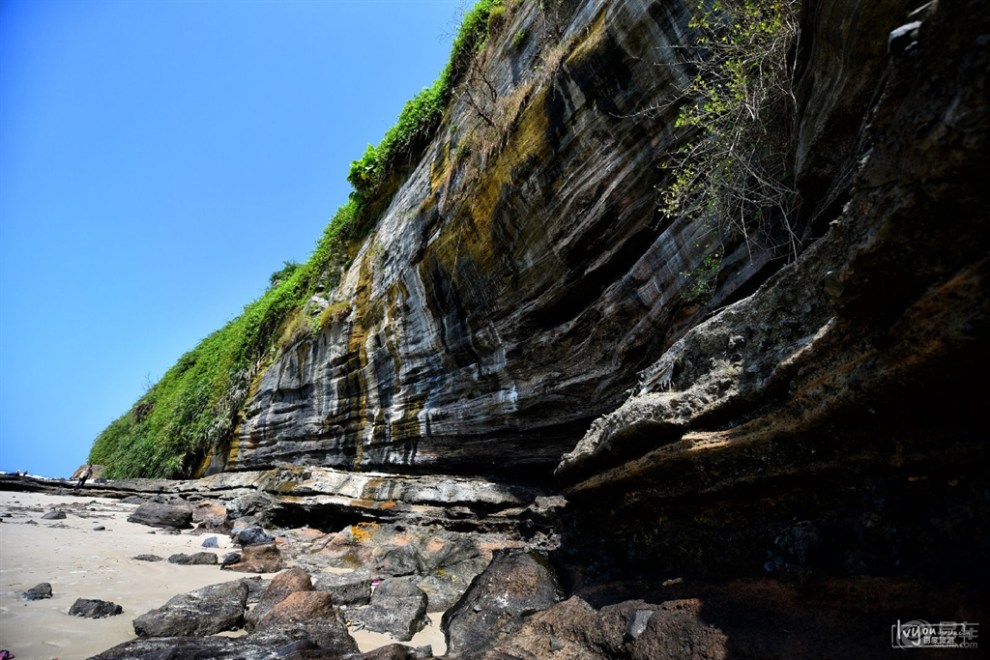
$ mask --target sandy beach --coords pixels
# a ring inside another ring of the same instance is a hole
[[[203,540],[211,535],[168,534],[125,520],[137,506],[105,498],[61,496],[19,492],[0,492],[0,643],[0,649],[7,649],[19,659],[70,660],[87,658],[134,637],[131,619],[164,604],[170,597],[212,584],[249,577],[245,574],[219,570],[217,566],[182,565],[134,560],[137,554],[154,554],[165,558],[177,553],[201,552]],[[68,615],[69,609],[78,597],[111,601],[123,607],[122,615],[95,620]],[[413,646],[431,645],[435,654],[443,654],[445,646],[438,615],[431,615],[433,622],[406,644]],[[395,642],[387,635],[362,630],[351,632],[363,652]],[[25,602],[20,594],[43,581],[52,584],[52,599]],[[235,549],[228,537],[218,534],[219,549],[211,550],[221,556]],[[42,515],[57,507],[68,515],[63,520],[43,520]]]

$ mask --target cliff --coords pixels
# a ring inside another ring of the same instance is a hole
[[[562,536],[556,557],[573,591],[592,599],[600,586],[631,580],[651,588],[677,576],[709,580],[869,576],[947,585],[985,579],[987,478],[972,467],[987,461],[977,412],[987,396],[980,377],[988,365],[988,297],[987,82],[990,15],[985,2],[807,1],[800,7],[798,37],[790,48],[791,123],[765,129],[786,132],[787,182],[796,200],[785,221],[750,235],[720,231],[693,215],[664,213],[659,193],[679,174],[660,165],[692,136],[678,120],[689,101],[683,96],[704,57],[694,3],[668,0],[505,3],[436,129],[416,157],[394,166],[374,229],[331,274],[340,284],[319,289],[294,314],[326,321],[271,348],[257,370],[230,431],[186,464],[196,474],[306,466],[376,472],[375,479],[400,483],[426,474],[505,485],[526,480],[541,493],[560,490],[570,502],[554,523]],[[947,589],[960,609],[941,616],[963,616],[986,597]]]

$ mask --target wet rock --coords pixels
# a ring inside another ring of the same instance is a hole
[[[457,604],[443,615],[441,626],[447,639],[448,651],[453,654],[465,654],[478,653],[489,647],[499,638],[518,629],[524,614],[549,608],[562,599],[563,593],[554,570],[544,556],[535,552],[497,550],[491,563],[473,582]]]
[[[417,632],[426,626],[427,595],[408,579],[386,579],[377,586],[372,594],[369,607],[347,611],[348,620],[352,623],[360,624],[369,630],[386,633],[401,641],[408,641]]]
[[[152,502],[142,504],[127,518],[128,522],[136,523],[163,529],[184,529],[191,526],[192,512],[188,507]]]
[[[216,565],[218,561],[217,555],[209,552],[200,552],[192,554],[179,553],[172,555],[167,559],[169,563],[184,565]]]
[[[66,519],[67,516],[65,512],[57,509],[54,509],[47,512],[41,516],[41,519],[46,520],[57,520]]]
[[[119,605],[112,602],[95,599],[87,599],[81,598],[76,600],[69,610],[69,615],[95,619],[118,615],[123,612],[123,608]]]
[[[146,637],[201,636],[235,629],[241,626],[246,606],[248,587],[241,581],[234,581],[213,585],[185,594],[178,595],[172,598],[162,607],[145,613],[134,620],[133,624],[136,635]]]
[[[37,600],[52,598],[52,588],[50,583],[41,583],[25,591],[21,595],[24,600],[32,601]]]
[[[362,571],[344,574],[328,573],[319,574],[312,577],[314,589],[330,593],[334,606],[361,606],[370,603],[372,579],[368,573]]]
[[[246,628],[251,629],[275,607],[291,594],[302,591],[312,591],[313,587],[310,577],[305,571],[297,567],[283,571],[274,577],[259,598],[256,606],[245,615]]]
[[[274,573],[284,569],[284,563],[280,552],[275,543],[265,545],[255,545],[244,547],[239,560],[233,563],[225,563],[222,569],[242,572],[261,573]]]
[[[139,561],[154,562],[163,561],[163,557],[157,555],[151,554],[140,554],[132,558]]]

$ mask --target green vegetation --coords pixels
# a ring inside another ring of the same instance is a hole
[[[528,38],[527,32],[524,30],[520,30],[514,34],[511,43],[511,47],[515,50],[520,50],[525,44]]]
[[[352,164],[348,178],[355,190],[332,218],[307,263],[284,262],[283,268],[271,275],[269,288],[240,315],[183,356],[130,410],[107,427],[95,440],[88,462],[105,466],[106,477],[180,477],[195,474],[204,458],[214,451],[224,451],[236,426],[238,413],[256,379],[278,354],[304,335],[348,315],[351,303],[335,303],[311,317],[306,304],[315,292],[325,293],[339,285],[339,278],[395,190],[388,180],[396,178],[400,164],[415,160],[434,135],[453,96],[453,90],[463,78],[476,54],[483,48],[491,28],[501,20],[502,0],[480,0],[466,15],[453,44],[450,60],[437,81],[406,104],[397,122],[376,147],[369,146],[363,157]]]
[[[432,86],[425,88],[405,105],[396,124],[390,128],[377,146],[369,145],[362,158],[352,163],[347,179],[355,189],[358,200],[365,200],[378,194],[389,175],[400,162],[413,160],[432,138],[453,96],[454,89],[463,79],[475,55],[483,49],[489,35],[504,18],[503,0],[480,0],[465,16],[453,44],[449,62]]]
[[[675,125],[687,130],[687,140],[669,153],[665,165],[673,178],[662,194],[662,210],[669,215],[688,217],[712,228],[712,234],[700,247],[708,252],[698,277],[688,296],[696,299],[708,293],[725,243],[734,240],[755,241],[794,255],[798,244],[789,222],[796,200],[790,169],[795,110],[792,82],[800,0],[699,0],[691,26],[698,34],[697,72],[686,89],[686,100]]]

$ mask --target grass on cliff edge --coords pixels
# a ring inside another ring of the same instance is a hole
[[[465,15],[452,47],[450,59],[438,79],[406,104],[397,121],[377,146],[369,146],[364,155],[352,164],[347,178],[354,188],[349,201],[337,210],[308,261],[300,266],[290,264],[272,276],[272,284],[260,298],[244,307],[244,312],[184,355],[131,409],[108,426],[95,440],[88,461],[105,467],[104,475],[109,478],[144,477],[176,478],[194,475],[209,452],[225,447],[235,427],[238,414],[255,380],[275,356],[278,340],[287,324],[300,315],[308,299],[318,290],[335,288],[340,270],[347,265],[349,256],[369,231],[394,190],[387,185],[405,163],[415,161],[434,136],[459,84],[475,55],[485,46],[494,19],[504,11],[503,0],[480,0]]]

